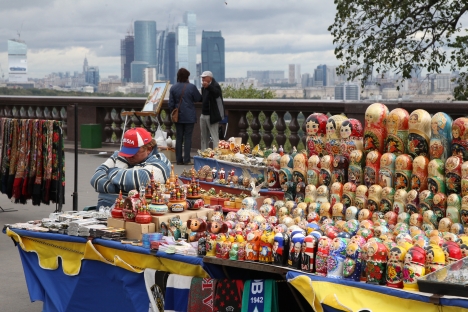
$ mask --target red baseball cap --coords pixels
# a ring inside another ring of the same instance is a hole
[[[133,128],[126,131],[122,140],[123,144],[121,149],[118,155],[125,157],[131,157],[139,151],[140,147],[148,143],[153,139],[150,132],[143,128]]]

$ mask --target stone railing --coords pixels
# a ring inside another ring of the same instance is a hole
[[[356,118],[364,124],[365,111],[372,102],[328,101],[304,100],[257,100],[225,99],[225,108],[228,116],[227,137],[241,137],[244,143],[249,142],[254,145],[261,144],[268,147],[274,144],[287,147],[296,146],[304,146],[305,140],[305,118],[314,111],[332,115],[343,114],[350,118]],[[0,117],[21,118],[41,118],[58,120],[62,121],[66,139],[71,141],[75,140],[74,125],[74,104],[78,105],[78,124],[101,124],[103,129],[102,142],[119,144],[124,127],[124,118],[119,114],[124,111],[141,110],[146,98],[106,97],[38,97],[16,96],[0,96]],[[463,116],[468,115],[468,102],[384,102],[390,110],[399,107],[406,109],[410,113],[416,109],[424,109],[432,114],[441,111],[451,115],[453,119]],[[164,130],[175,139],[175,128],[170,118],[169,110],[166,101],[158,120]],[[143,117],[141,121],[133,116],[127,123],[127,128],[131,125],[139,126],[143,125],[154,130],[157,124],[155,119],[148,117]],[[193,135],[193,148],[200,148],[200,130],[197,122]],[[201,112],[201,103],[196,103],[197,117]],[[79,130],[77,134],[79,140]]]

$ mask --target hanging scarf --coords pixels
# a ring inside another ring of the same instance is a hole
[[[64,198],[65,174],[65,163],[63,139],[62,135],[61,122],[57,121],[53,121],[53,130],[52,153],[52,171],[51,178],[52,180],[50,192],[50,199],[54,202],[58,203],[60,197],[62,200],[62,205],[64,202]]]
[[[188,312],[212,312],[213,310],[214,292],[216,288],[216,279],[195,277],[192,279],[189,296]]]
[[[36,176],[34,184],[32,201],[33,199],[33,205],[40,205],[42,196],[42,189],[43,173],[44,171],[43,166],[44,160],[43,155],[44,139],[46,132],[46,127],[45,120],[40,120],[37,135],[37,145],[38,149],[37,151],[36,172]]]
[[[236,311],[241,312],[242,304],[242,296],[244,285],[242,280],[232,280],[225,279],[221,280],[218,280],[216,285],[215,296],[213,311],[230,311],[234,312]]]
[[[28,146],[27,144],[28,138],[28,120],[20,120],[19,138],[18,151],[18,158],[16,171],[14,180],[13,185],[12,197],[15,201],[16,204],[20,202],[21,193],[22,189],[22,185],[24,181],[24,177],[26,168],[26,162]]]
[[[250,280],[246,281],[243,293],[242,306],[242,312],[255,312],[253,311],[262,312],[275,312],[279,311],[278,307],[277,286],[275,280]]]
[[[164,311],[168,312],[175,311],[187,311],[188,299],[192,277],[190,276],[184,276],[176,274],[170,274],[167,281],[164,306]]]
[[[53,154],[52,150],[53,134],[53,121],[49,119],[46,123],[46,134],[44,135],[45,143],[43,148],[44,154],[44,175],[43,184],[42,203],[49,205],[50,203],[50,190],[52,174],[52,170]]]
[[[15,178],[17,167],[19,152],[18,147],[20,139],[20,124],[17,119],[12,119],[12,144],[10,157],[9,168],[9,174],[7,184],[7,191],[6,191],[8,198],[12,198],[13,194],[13,186]]]
[[[6,121],[5,118],[0,118],[0,165],[2,162],[3,152],[3,148],[5,133],[5,125]]]
[[[31,198],[31,196],[28,192],[29,177],[31,168],[31,158],[33,151],[33,145],[32,147],[33,139],[33,134],[34,120],[30,119],[28,121],[28,134],[26,142],[26,151],[24,171],[21,192],[20,202],[24,204],[28,201],[26,200]]]
[[[5,194],[7,193],[7,185],[9,173],[9,168],[11,152],[12,140],[12,119],[7,119],[5,123],[5,130],[4,137],[5,141],[3,147],[3,156],[1,166],[1,192]]]
[[[33,192],[33,188],[35,181],[36,173],[36,169],[38,149],[38,139],[39,135],[38,134],[40,121],[38,120],[34,120],[33,122],[31,150],[30,164],[29,177],[28,176],[27,191],[25,192],[28,196],[28,199],[32,198]]]

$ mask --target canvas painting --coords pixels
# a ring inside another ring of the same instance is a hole
[[[144,112],[155,112],[157,115],[160,112],[165,95],[166,92],[168,87],[168,82],[162,81],[158,81],[153,84],[153,85],[151,89],[147,100],[142,110]]]

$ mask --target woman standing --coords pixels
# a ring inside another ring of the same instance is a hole
[[[196,113],[194,103],[202,101],[202,97],[195,85],[189,83],[190,72],[184,68],[180,68],[177,73],[177,83],[171,87],[169,98],[169,107],[172,113],[174,109],[179,108],[178,121],[175,123],[176,127],[176,157],[177,165],[192,165],[190,158],[190,154],[192,142],[192,134],[196,120]],[[182,144],[184,144],[184,153],[182,153]]]

